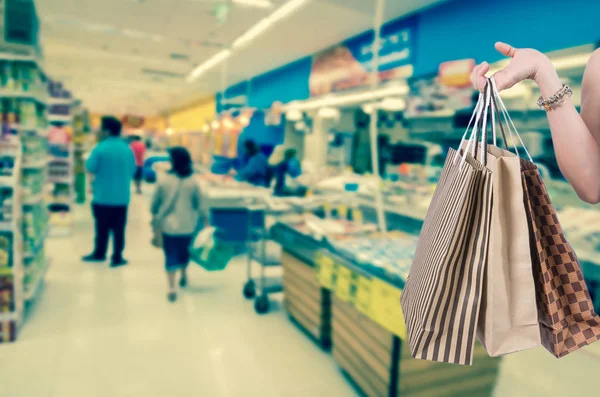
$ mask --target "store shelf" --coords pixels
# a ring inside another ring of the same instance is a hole
[[[12,174],[14,175],[6,176],[0,176],[0,186],[4,186],[13,187],[17,186],[18,179],[16,174]]]
[[[74,176],[70,175],[72,176],[62,177],[48,177],[47,182],[51,184],[73,184],[74,182]]]
[[[37,170],[46,168],[48,164],[48,160],[47,159],[43,159],[33,163],[27,164],[23,164],[22,169],[27,170]]]
[[[34,125],[13,124],[9,126],[11,130],[22,131],[34,131],[38,133],[38,134],[44,131],[47,128]]]
[[[13,221],[8,221],[0,222],[0,231],[3,232],[7,232],[7,231],[11,232],[17,228],[17,225],[15,220],[11,220]]]
[[[73,119],[73,117],[69,115],[49,115],[48,117],[48,121],[52,123],[71,123]]]
[[[48,104],[53,105],[71,105],[74,103],[74,99],[72,98],[58,98],[50,97],[48,100]]]
[[[23,201],[23,205],[34,205],[38,204],[42,202],[44,198],[44,195],[41,193],[39,193],[35,195],[24,199]]]
[[[50,164],[71,164],[75,161],[73,161],[73,157],[74,156],[70,155],[67,157],[63,157],[52,155],[51,154],[48,158],[47,162]]]
[[[18,321],[19,318],[18,313],[14,312],[9,312],[11,313],[1,313],[0,316],[0,322],[9,321]]]
[[[28,302],[32,301],[36,296],[39,290],[50,264],[50,261],[46,258],[43,264],[40,268],[36,269],[36,272],[32,282],[26,285],[24,291],[24,301]]]
[[[0,90],[0,97],[4,98],[19,99],[30,100],[34,101],[39,104],[45,106],[47,103],[47,97],[42,95],[38,93],[38,94],[28,92],[12,91]]]

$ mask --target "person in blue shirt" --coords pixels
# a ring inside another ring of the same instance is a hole
[[[136,165],[134,155],[128,144],[121,137],[122,126],[120,121],[113,117],[102,117],[102,129],[109,135],[93,149],[86,163],[86,170],[93,175],[93,193],[92,208],[95,221],[95,247],[94,252],[82,259],[87,262],[102,262],[106,260],[109,236],[112,231],[113,237],[113,249],[111,267],[116,267],[128,264],[122,255],[125,245],[125,231],[127,220],[127,211],[130,200],[130,186],[136,170]]]
[[[244,148],[247,159],[246,163],[238,172],[235,180],[247,182],[257,186],[267,186],[268,180],[268,172],[269,166],[268,161],[264,154],[260,150],[259,146],[254,142],[250,140],[244,141]]]
[[[275,179],[274,195],[279,196],[284,196],[295,195],[296,191],[289,188],[286,184],[286,175],[296,179],[302,172],[300,163],[296,157],[296,150],[292,148],[285,151],[283,160],[277,164],[272,169],[272,174]]]

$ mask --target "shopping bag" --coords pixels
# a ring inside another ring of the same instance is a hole
[[[217,271],[224,270],[229,262],[235,256],[235,250],[230,245],[223,242],[216,238],[216,229],[213,227],[209,227],[202,230],[196,237],[190,249],[190,259],[208,271]]]
[[[600,318],[596,313],[575,252],[565,237],[539,171],[532,161],[521,159],[522,181],[525,205],[530,237],[530,245],[536,291],[537,305],[541,338],[541,344],[554,355],[559,358],[600,339]],[[508,124],[516,131],[503,103],[498,95],[497,100]],[[495,84],[493,88],[497,96]]]
[[[529,231],[523,199],[520,160],[517,151],[513,152],[496,147],[496,105],[492,90],[493,82],[489,82],[486,88],[492,99],[489,109],[492,123],[493,145],[487,145],[488,156],[487,167],[491,171],[493,188],[493,202],[487,266],[484,277],[481,307],[477,333],[480,341],[491,357],[504,355],[540,346],[540,337],[535,289],[529,240]],[[505,147],[507,143],[502,122],[498,119]]]
[[[485,168],[486,150],[481,151],[482,162],[465,150],[457,151],[450,149],[442,172],[443,178],[438,185],[423,225],[414,260],[401,297],[401,304],[404,313],[410,351],[414,358],[471,365],[480,306],[490,227],[492,198],[492,188],[490,172]],[[478,102],[475,126],[479,125],[483,106]],[[477,127],[470,136],[475,140]]]

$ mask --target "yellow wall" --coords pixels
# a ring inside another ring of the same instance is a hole
[[[189,132],[200,132],[205,123],[210,122],[216,117],[216,104],[214,96],[213,96],[194,103],[181,109],[172,111],[168,117],[169,125],[173,130],[174,134]]]

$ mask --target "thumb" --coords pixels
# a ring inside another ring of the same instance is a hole
[[[495,45],[496,50],[500,52],[502,54],[508,57],[514,57],[517,51],[517,49],[508,44],[501,42],[496,42]]]
[[[506,68],[499,71],[494,74],[494,78],[498,92],[512,87],[515,83],[510,68]]]

